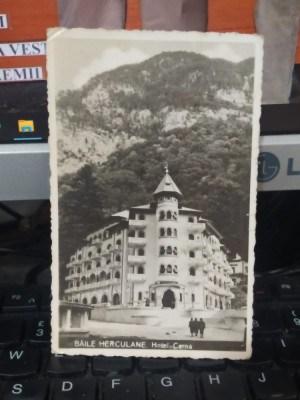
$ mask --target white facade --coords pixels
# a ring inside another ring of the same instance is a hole
[[[154,193],[154,201],[148,205],[135,207],[112,216],[112,222],[87,237],[86,244],[73,255],[67,265],[68,274],[66,278],[67,288],[65,292],[65,299],[74,302],[102,305],[106,307],[122,306],[127,307],[140,307],[188,309],[223,309],[231,307],[231,300],[234,296],[229,289],[234,285],[230,276],[233,271],[227,260],[226,254],[220,243],[217,231],[205,220],[201,218],[201,211],[184,207],[180,205],[182,194],[167,172]]]

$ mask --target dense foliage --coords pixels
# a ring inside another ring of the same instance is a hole
[[[62,263],[66,262],[88,234],[101,227],[112,214],[130,207],[150,203],[152,195],[164,174],[163,165],[168,162],[170,174],[183,194],[183,205],[202,210],[204,218],[210,219],[224,237],[223,241],[233,253],[237,252],[247,260],[247,252],[249,189],[249,171],[251,148],[251,108],[250,108],[252,59],[236,65],[223,60],[210,60],[197,54],[177,52],[171,57],[168,52],[137,65],[127,66],[96,76],[77,93],[65,92],[60,95],[57,103],[63,124],[73,130],[74,146],[83,126],[94,127],[95,132],[101,127],[101,134],[120,135],[124,132],[142,139],[134,144],[119,143],[102,163],[91,162],[86,154],[85,163],[80,152],[80,167],[72,173],[62,175],[59,179],[60,255]],[[244,91],[247,98],[243,104],[238,105],[216,97],[219,89]],[[188,124],[179,124],[165,130],[165,114],[179,109],[186,111]],[[139,109],[149,110],[150,118],[135,120],[130,111]],[[237,112],[226,119],[216,116],[223,107]],[[203,106],[213,110],[215,115],[200,115]],[[193,116],[199,110],[199,118]],[[215,74],[214,85],[210,84]],[[245,81],[249,87],[245,91]],[[72,118],[68,117],[72,109]],[[250,118],[240,118],[246,115]]]

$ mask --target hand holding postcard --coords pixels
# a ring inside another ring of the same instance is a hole
[[[248,359],[251,355],[253,276],[255,232],[256,186],[262,66],[262,39],[254,35],[156,32],[53,29],[49,31],[47,43],[50,127],[53,278],[52,329],[52,351],[69,354],[210,358]]]

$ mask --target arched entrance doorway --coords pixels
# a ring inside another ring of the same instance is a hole
[[[162,306],[165,308],[170,308],[174,309],[175,307],[175,296],[173,291],[169,289],[165,291],[162,300]]]
[[[113,305],[119,305],[120,303],[120,298],[119,294],[115,293],[113,296]]]

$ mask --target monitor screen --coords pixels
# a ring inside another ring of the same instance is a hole
[[[2,83],[0,93],[0,143],[47,142],[49,133],[48,126],[47,97],[47,90],[46,81],[38,81],[34,82],[24,82]]]

